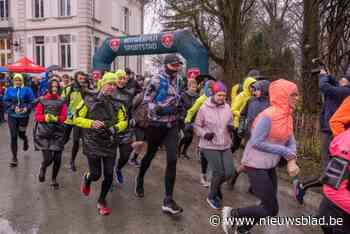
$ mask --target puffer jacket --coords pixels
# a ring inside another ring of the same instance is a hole
[[[5,104],[8,115],[15,118],[23,118],[28,117],[33,107],[33,102],[34,104],[35,98],[33,92],[31,88],[22,86],[23,87],[10,87],[6,89],[5,94],[3,98],[3,101]],[[27,111],[18,113],[16,112],[15,111],[16,106],[22,108],[27,108]]]
[[[244,108],[247,102],[251,97],[252,95],[249,89],[252,84],[256,82],[255,78],[249,77],[245,79],[243,83],[243,90],[238,96],[234,98],[234,102],[231,105],[231,109],[233,116],[233,124],[235,128],[238,128],[239,126],[240,113]]]
[[[116,102],[116,100],[110,97],[106,97],[99,93],[87,95],[77,108],[77,114],[74,118],[73,124],[84,129],[83,130],[83,153],[88,156],[93,155],[103,157],[115,157],[117,150],[117,135],[113,135],[109,129],[110,127],[114,127],[118,135],[127,129],[127,120],[125,107],[120,103]],[[104,122],[105,127],[100,129],[93,129],[92,125],[95,119]]]
[[[232,142],[231,135],[228,130],[227,126],[232,124],[232,116],[229,105],[225,103],[224,105],[217,105],[209,98],[203,105],[199,110],[197,114],[194,126],[194,130],[196,134],[200,137],[199,146],[202,149],[223,150],[230,149]],[[210,141],[207,141],[204,137],[205,133],[215,132],[214,138]]]
[[[36,121],[34,129],[34,145],[36,150],[43,150],[62,151],[64,148],[64,128],[63,124],[67,117],[67,106],[64,101],[62,101],[60,96],[47,93],[46,95],[40,98],[35,108],[35,121]],[[50,114],[58,117],[58,121],[55,123],[50,123],[46,122],[45,114]]]

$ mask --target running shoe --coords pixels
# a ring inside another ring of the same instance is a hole
[[[303,198],[304,200],[305,191],[303,190],[303,186],[298,179],[295,179],[293,182],[293,186],[294,196],[296,199],[298,203],[302,205],[304,201]]]
[[[122,185],[124,181],[124,179],[121,171],[120,170],[116,170],[116,180],[117,184],[118,184]]]
[[[85,173],[83,177],[83,182],[82,182],[80,190],[85,196],[89,196],[90,192],[91,192],[91,188],[89,184],[87,183],[87,179],[86,179],[89,173]]]
[[[138,176],[136,176],[135,179],[135,186],[134,191],[136,196],[140,198],[144,197],[144,192],[143,181],[138,178]]]
[[[233,220],[232,214],[233,208],[227,206],[222,209],[222,227],[223,229],[226,234],[230,233],[230,229],[231,230],[235,227],[235,223],[233,222],[234,218]],[[231,223],[230,220],[232,220],[232,221]]]
[[[214,209],[216,210],[220,209],[221,205],[219,200],[215,197],[216,198],[210,199],[212,198],[207,198],[206,200],[209,205]]]
[[[200,184],[204,187],[208,188],[210,185],[210,184],[207,180],[206,176],[202,174],[200,180]]]
[[[54,181],[50,184],[51,188],[52,186],[54,190],[58,190],[59,188],[59,183],[58,183],[55,181]]]
[[[173,199],[169,200],[164,199],[162,209],[162,211],[173,215],[179,214],[183,212],[183,210]]]
[[[11,161],[9,166],[13,168],[18,166],[18,160],[15,158],[13,158],[12,161]]]
[[[112,211],[112,209],[107,207],[107,205],[105,204],[98,203],[97,206],[99,214],[103,216],[109,215]]]

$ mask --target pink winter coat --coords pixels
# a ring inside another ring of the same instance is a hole
[[[212,102],[210,97],[198,111],[194,126],[195,133],[200,137],[199,147],[203,149],[223,150],[230,149],[232,141],[231,136],[227,129],[227,125],[232,125],[233,122],[232,113],[228,104],[218,106]],[[205,133],[215,132],[214,138],[210,141],[205,140],[204,137]]]
[[[346,188],[349,182],[346,178],[341,184],[338,190],[335,189],[327,185],[323,185],[323,191],[326,197],[347,213],[350,214],[350,191]],[[349,142],[350,136],[350,130],[346,130],[334,138],[330,145],[329,150],[332,156],[342,158],[346,160],[350,161],[350,140]],[[350,172],[350,164],[348,170]]]

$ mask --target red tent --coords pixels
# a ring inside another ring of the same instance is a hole
[[[35,64],[32,61],[25,57],[22,58],[17,61],[17,62],[6,66],[7,68],[10,72],[29,73],[41,73],[46,72],[46,68]]]

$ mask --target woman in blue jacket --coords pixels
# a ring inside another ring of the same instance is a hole
[[[29,87],[24,87],[24,80],[22,74],[15,74],[13,78],[13,87],[6,88],[5,94],[3,100],[6,107],[6,111],[8,115],[8,122],[11,138],[11,142],[12,160],[9,167],[16,167],[18,162],[17,155],[18,148],[17,139],[18,137],[24,141],[23,148],[24,151],[27,151],[29,147],[28,143],[28,139],[26,135],[26,129],[28,125],[29,120],[29,116],[34,100],[34,95],[32,91]]]

